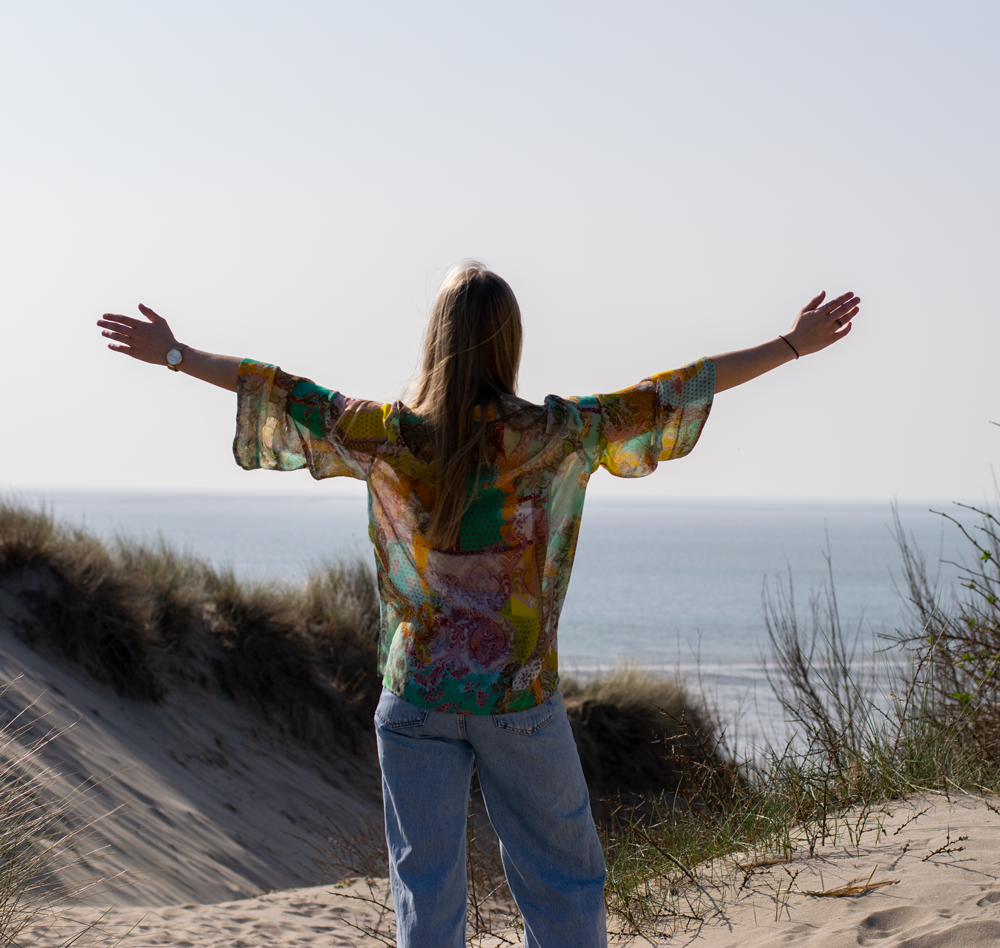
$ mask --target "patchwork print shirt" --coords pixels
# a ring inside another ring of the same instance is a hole
[[[348,476],[367,481],[370,537],[373,544],[381,604],[379,671],[388,690],[417,706],[445,712],[481,714],[521,711],[548,699],[558,687],[557,624],[568,586],[588,480],[600,465],[618,477],[649,475],[660,461],[684,456],[693,448],[710,411],[715,389],[715,366],[709,359],[654,376],[618,393],[575,398],[547,397],[540,406],[512,397],[488,416],[495,453],[463,518],[457,543],[450,549],[432,549],[423,538],[434,496],[435,469],[429,428],[401,403],[383,404],[353,399],[264,363],[244,359],[239,370],[236,460],[245,469],[307,470],[316,478]]]

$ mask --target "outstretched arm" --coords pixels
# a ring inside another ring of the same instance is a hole
[[[105,314],[96,324],[104,329],[102,335],[112,341],[108,347],[114,351],[122,353],[144,362],[165,367],[169,364],[166,357],[169,350],[179,345],[165,319],[141,303],[138,308],[146,320],[121,315]],[[201,351],[185,345],[178,370],[193,377],[233,392],[237,391],[238,367],[242,359]]]
[[[711,357],[716,369],[716,393],[732,388],[759,376],[786,362],[821,350],[840,340],[850,332],[853,318],[859,311],[860,298],[848,292],[824,304],[825,291],[814,297],[798,314],[790,331],[770,341],[755,347],[726,353]]]

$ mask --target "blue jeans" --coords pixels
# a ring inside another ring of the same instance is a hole
[[[525,924],[524,948],[605,948],[607,941],[604,901],[605,864],[574,739],[560,695],[527,711],[495,715],[459,715],[417,708],[383,688],[375,719],[382,772],[386,831],[399,948],[465,948],[467,884],[466,867],[466,822],[472,769],[475,764],[489,817],[500,841],[503,867]]]

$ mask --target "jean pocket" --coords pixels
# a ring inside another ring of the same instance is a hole
[[[422,726],[427,720],[430,713],[429,709],[418,708],[384,688],[375,713],[376,724],[390,730],[398,730]]]
[[[524,711],[504,714],[492,715],[492,719],[497,728],[503,731],[525,735],[535,734],[552,721],[562,704],[550,700]]]

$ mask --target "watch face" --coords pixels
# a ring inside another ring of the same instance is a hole
[[[181,351],[175,348],[170,350],[167,354],[166,359],[167,363],[172,366],[179,365],[182,361],[183,356]]]

